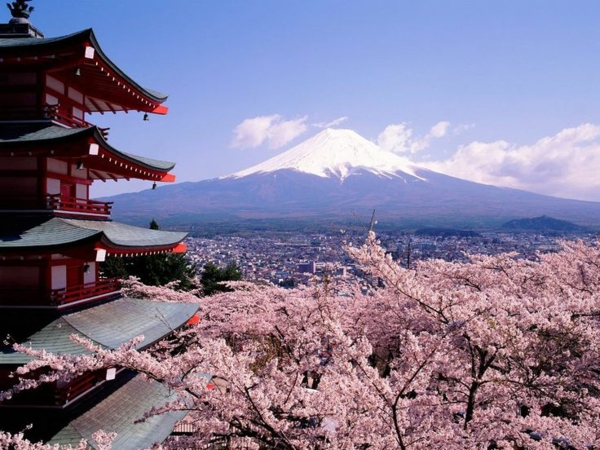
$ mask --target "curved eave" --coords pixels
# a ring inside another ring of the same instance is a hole
[[[114,63],[107,56],[102,49],[92,29],[85,30],[88,35],[88,39],[95,51],[95,56],[100,60],[100,64],[96,66],[107,81],[111,81],[117,88],[121,88],[125,96],[125,91],[135,100],[133,109],[146,112],[158,114],[167,114],[168,108],[162,105],[167,99],[168,95],[142,87],[134,80],[128,76]]]
[[[168,253],[184,253],[187,251],[187,247],[184,243],[180,243],[158,246],[127,246],[117,245],[113,242],[107,239],[103,239],[96,248],[101,249],[106,251],[107,255],[112,256],[130,257],[135,256],[144,256]]]
[[[99,244],[99,248],[104,249],[109,254],[131,256],[143,254],[170,253],[183,253],[185,250],[185,245],[181,243],[188,233],[155,230],[133,226],[112,221],[96,221],[77,219],[61,219],[68,223],[81,228],[101,232],[102,236]]]
[[[153,159],[120,151],[109,145],[98,127],[94,127],[94,137],[95,143],[99,145],[100,150],[98,155],[103,164],[98,164],[100,169],[104,168],[105,172],[120,175],[124,178],[129,179],[137,179],[152,180],[166,182],[174,182],[176,178],[174,174],[168,173],[177,165],[173,162]],[[94,158],[94,160],[90,160],[91,165],[90,168],[92,178],[106,180],[101,171],[93,171],[93,164],[97,163],[98,158]],[[87,158],[92,158],[95,156],[90,154]]]
[[[157,160],[120,151],[109,144],[104,137],[101,129],[97,127],[74,129],[52,126],[8,139],[0,139],[0,156],[44,156],[59,158],[74,158],[81,159],[90,174],[90,178],[105,181],[109,179],[137,179],[167,182],[175,182],[175,175],[168,172],[176,166],[173,162]]]
[[[88,29],[69,35],[55,38],[33,39],[29,38],[0,40],[0,63],[5,65],[14,64],[25,70],[27,65],[46,67],[50,75],[57,74],[63,78],[68,76],[70,86],[81,88],[90,99],[87,112],[111,112],[133,110],[159,114],[166,114],[168,110],[163,104],[169,96],[141,86],[118,67],[103,51],[92,29]],[[108,88],[113,96],[106,102],[101,93],[106,93]],[[77,78],[73,73],[77,67],[81,73]],[[94,90],[94,86],[101,86],[102,89]],[[116,96],[122,101],[115,101]]]
[[[134,256],[138,255],[162,253],[183,253],[186,249],[182,242],[188,233],[154,230],[132,226],[111,221],[97,221],[78,219],[70,219],[54,217],[49,219],[46,217],[34,220],[2,221],[0,228],[0,254],[9,256],[19,252],[25,252],[38,254],[45,253],[72,253],[79,248],[82,252],[103,250],[109,254]]]
[[[103,51],[92,29],[83,31],[89,33],[89,39],[96,51],[98,55],[106,65],[122,78],[125,82],[133,87],[141,94],[157,103],[162,103],[168,99],[168,95],[152,90],[144,88],[137,83],[123,72],[117,65],[113,63]]]

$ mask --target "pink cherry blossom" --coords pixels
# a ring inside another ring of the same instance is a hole
[[[563,242],[563,251],[528,261],[511,254],[493,256],[469,255],[469,263],[430,260],[402,269],[379,245],[371,232],[363,246],[346,249],[366,273],[365,278],[354,282],[328,277],[310,286],[290,290],[241,282],[233,283],[234,291],[200,299],[202,318],[198,324],[177,332],[172,338],[141,352],[134,348],[142,337],[115,350],[105,350],[81,337],[72,337],[91,353],[79,356],[52,355],[20,346],[15,348],[36,358],[17,372],[20,380],[12,391],[34,388],[44,381],[73,377],[84,371],[110,367],[131,368],[179,393],[177,401],[147,413],[146,417],[176,409],[190,412],[185,420],[196,429],[191,436],[168,438],[163,448],[200,448],[211,445],[227,447],[310,449],[344,448],[405,449],[519,449],[584,448],[600,445],[600,326],[600,249],[577,242]],[[166,288],[147,288],[132,280],[126,288],[127,295],[173,301],[184,300]],[[1,435],[7,447],[23,437]],[[43,380],[27,378],[42,368],[47,368]],[[193,294],[186,301],[199,301]]]

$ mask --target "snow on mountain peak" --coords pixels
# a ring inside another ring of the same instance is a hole
[[[268,173],[284,169],[292,170],[324,177],[336,177],[342,180],[346,178],[357,168],[363,169],[381,176],[398,176],[399,171],[422,180],[415,172],[418,168],[406,159],[382,149],[372,142],[364,138],[354,131],[347,129],[334,129],[328,128],[291,149],[255,166],[235,173],[227,177],[239,178],[258,173]]]

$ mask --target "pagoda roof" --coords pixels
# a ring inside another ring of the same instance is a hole
[[[4,252],[30,250],[51,251],[66,247],[80,246],[90,243],[99,244],[110,253],[124,251],[134,253],[144,250],[166,251],[175,247],[186,237],[187,233],[158,230],[137,227],[112,221],[100,221],[41,216],[20,217],[16,220],[0,220],[0,253]]]
[[[0,128],[0,156],[10,155],[11,156],[34,156],[45,155],[57,158],[76,158],[81,159],[89,170],[90,178],[102,180],[124,178],[146,179],[161,181],[175,181],[175,176],[167,172],[175,166],[173,162],[158,160],[124,152],[112,147],[105,139],[101,128],[94,126],[83,128],[68,128],[56,125],[51,125],[42,128],[22,127]],[[93,144],[97,146],[93,149],[89,146]]]
[[[36,350],[45,350],[50,353],[76,355],[91,353],[71,340],[70,336],[75,334],[88,339],[106,349],[114,349],[138,336],[142,335],[146,338],[136,348],[141,349],[149,346],[183,325],[198,311],[200,305],[190,303],[162,302],[124,297],[114,301],[60,317],[25,340],[25,344]],[[6,346],[0,353],[0,365],[19,365],[28,363],[32,358],[25,354],[17,352]]]
[[[176,394],[158,382],[145,380],[138,374],[125,385],[88,411],[77,418],[55,435],[48,443],[52,445],[59,444],[76,447],[83,438],[95,449],[92,435],[97,431],[116,432],[117,436],[111,447],[116,449],[127,450],[135,450],[143,448],[151,448],[154,444],[163,442],[171,433],[176,423],[185,417],[187,411],[175,411],[151,417],[142,422],[135,422],[153,407],[163,407],[166,403],[176,400]]]
[[[5,219],[0,221],[0,251],[5,250],[34,248],[49,249],[75,243],[85,243],[98,240],[101,236],[101,232],[97,230],[76,226],[67,222],[61,218],[48,218],[48,215],[43,217],[28,217],[17,220],[11,220]]]
[[[65,36],[50,38],[24,38],[0,39],[0,61],[3,65],[14,64],[25,70],[28,65],[37,67],[42,66],[47,67],[49,74],[79,90],[87,96],[86,105],[89,112],[124,111],[133,110],[166,114],[167,108],[160,105],[167,99],[167,95],[141,86],[118,67],[103,51],[92,29],[88,29]],[[78,74],[74,75],[74,69],[79,69]]]
[[[100,221],[73,219],[61,219],[74,226],[89,230],[96,230],[103,233],[104,237],[112,246],[119,247],[155,247],[169,245],[178,243],[184,239],[188,234],[184,232],[175,232],[143,228],[111,221]]]

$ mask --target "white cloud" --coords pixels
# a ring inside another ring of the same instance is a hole
[[[231,147],[238,148],[255,148],[267,141],[269,149],[275,149],[283,146],[303,133],[307,130],[306,117],[285,121],[279,114],[274,115],[262,116],[243,120],[240,124],[235,127],[233,139],[231,143]]]
[[[279,115],[273,115],[269,116],[261,116],[250,119],[246,119],[234,128],[235,135],[231,145],[233,147],[253,148],[262,144],[268,138],[268,131],[274,121],[278,119]]]
[[[454,135],[459,135],[475,127],[475,124],[459,124],[458,126],[454,127],[453,132]]]
[[[348,116],[344,116],[329,122],[321,122],[312,124],[313,127],[321,128],[325,129],[331,127],[336,126],[348,120]]]
[[[287,121],[278,121],[273,124],[269,130],[269,134],[268,138],[269,144],[269,148],[274,149],[279,148],[283,146],[305,132],[307,129],[306,121],[307,117],[305,117]]]
[[[390,125],[386,127],[382,133],[380,133],[377,139],[377,145],[385,150],[400,153],[410,152],[410,146],[412,139],[412,129],[408,128],[405,123],[399,123],[401,124]]]
[[[576,127],[565,129],[553,136],[543,138],[531,145],[514,145],[502,140],[489,143],[475,142],[459,147],[455,154],[448,160],[435,162],[425,162],[419,164],[433,170],[476,182],[520,189],[561,197],[600,201],[600,130],[600,126],[592,124],[584,124]]]
[[[387,126],[377,139],[377,143],[382,149],[396,153],[406,153],[415,154],[429,147],[432,140],[442,138],[447,134],[450,124],[448,121],[440,121],[432,127],[426,135],[421,137],[413,137],[413,130],[408,127],[406,123],[395,124]]]
[[[431,139],[444,137],[446,134],[450,125],[450,123],[446,121],[442,121],[440,122],[439,122],[431,128],[429,132],[426,136],[426,138],[428,137]]]

